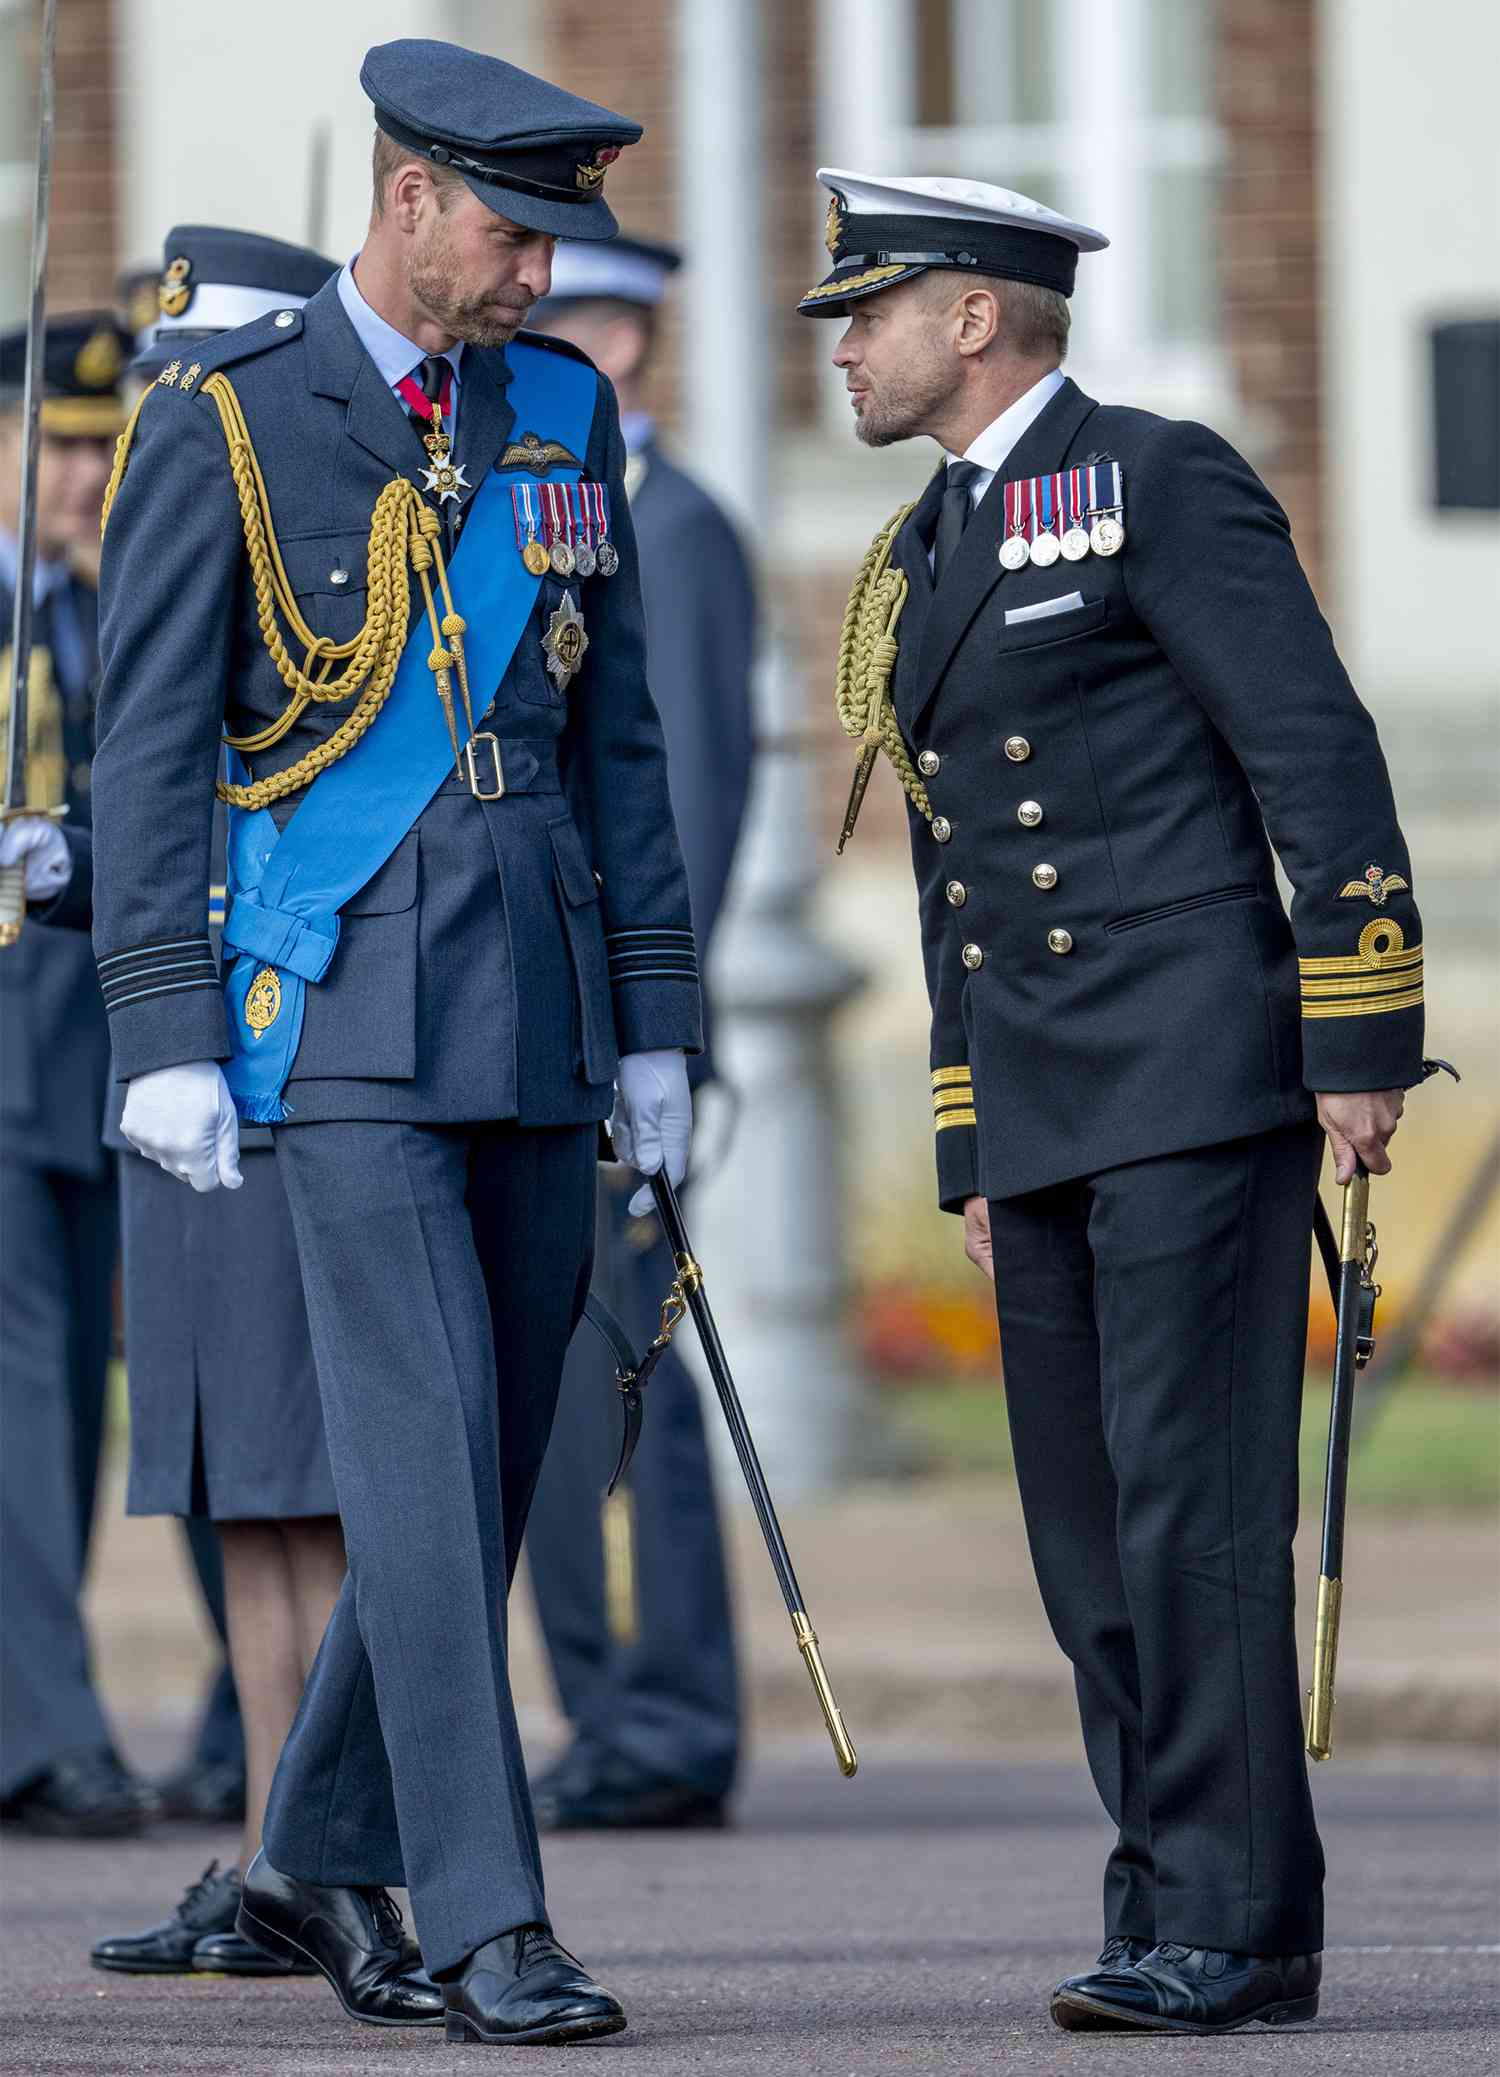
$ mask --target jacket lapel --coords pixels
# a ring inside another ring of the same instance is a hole
[[[395,472],[410,478],[422,464],[422,449],[404,409],[365,350],[340,301],[335,276],[305,306],[304,325],[310,385],[316,393],[347,402],[346,429],[351,438]]]
[[[1015,445],[972,517],[932,602],[921,639],[910,720],[915,729],[936,692],[962,638],[996,584],[1006,575],[997,555],[1003,524],[1003,484],[1058,468],[1083,423],[1097,407],[1069,378]]]
[[[908,732],[908,722],[915,696],[919,660],[924,633],[933,603],[934,590],[927,549],[914,522],[914,514],[909,517],[897,537],[891,559],[908,579],[908,594],[897,629],[897,657],[892,686],[893,703],[904,733]]]
[[[463,468],[469,487],[464,499],[467,504],[498,459],[515,424],[515,413],[508,400],[509,367],[500,353],[468,346],[462,356],[456,458]]]

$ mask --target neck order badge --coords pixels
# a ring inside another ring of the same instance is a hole
[[[223,1070],[241,1116],[251,1123],[279,1123],[289,1115],[282,1093],[300,1044],[306,985],[323,979],[337,951],[340,909],[390,857],[454,767],[453,747],[442,708],[433,697],[429,629],[421,621],[407,640],[384,713],[351,750],[321,774],[280,833],[268,809],[231,808],[229,846],[230,905],[224,931],[224,952],[237,954],[223,984],[235,1054]],[[468,667],[478,686],[499,688],[535,605],[539,577],[519,557],[503,552],[510,484],[491,473],[476,493],[452,565],[468,585]],[[521,423],[548,424],[577,453],[585,450],[598,385],[593,369],[542,348],[510,347],[510,400]]]

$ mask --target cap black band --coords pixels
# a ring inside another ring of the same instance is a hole
[[[979,222],[962,223],[931,217],[860,215],[844,215],[835,252],[835,264],[857,263],[863,267],[890,264],[971,270],[1032,283],[1070,296],[1076,281],[1078,248],[1068,239],[1040,230]],[[950,241],[936,250],[930,242],[935,231]]]
[[[377,127],[395,141],[436,164],[452,167],[455,171],[476,176],[493,185],[549,202],[575,206],[586,205],[598,199],[598,188],[592,191],[546,183],[517,174],[511,169],[476,159],[452,148],[423,138],[380,111],[377,115]]]

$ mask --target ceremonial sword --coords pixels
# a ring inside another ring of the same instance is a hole
[[[55,126],[55,60],[57,0],[45,0],[40,54],[38,143],[32,238],[32,264],[23,397],[23,443],[16,587],[11,644],[12,672],[5,752],[4,791],[0,807],[0,825],[21,816],[46,814],[61,819],[64,808],[27,804],[29,681],[33,641],[34,604],[33,591],[38,529],[37,480],[45,318],[45,280],[49,230],[53,141]],[[25,913],[25,861],[0,869],[0,950],[18,942]]]
[[[704,1288],[703,1273],[694,1256],[675,1190],[663,1171],[649,1179],[665,1238],[674,1260],[675,1280],[662,1305],[659,1331],[643,1357],[637,1360],[623,1330],[602,1303],[590,1294],[584,1316],[614,1354],[625,1415],[624,1441],[607,1493],[612,1494],[631,1461],[643,1422],[643,1390],[680,1321],[691,1313],[791,1622],[797,1648],[802,1655],[843,1776],[852,1777],[858,1768],[857,1756],[823,1664],[817,1633],[813,1628]]]

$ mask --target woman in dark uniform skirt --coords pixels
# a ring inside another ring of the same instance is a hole
[[[121,1156],[125,1321],[131,1427],[128,1514],[170,1514],[213,1522],[222,1554],[230,1657],[244,1723],[247,1768],[246,1817],[239,1866],[205,1873],[166,1921],[141,1933],[106,1938],[91,1950],[96,1966],[138,1973],[220,1972],[282,1975],[290,1972],[234,1932],[241,1870],[257,1850],[271,1777],[344,1576],[345,1558],[290,1218],[268,1133],[245,1130],[241,1139],[242,1189],[200,1195],[131,1150]]]

